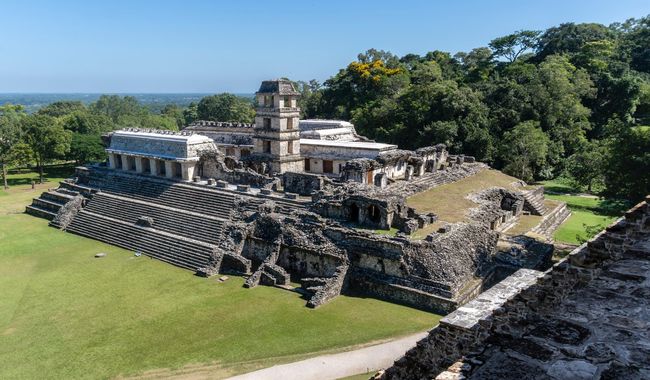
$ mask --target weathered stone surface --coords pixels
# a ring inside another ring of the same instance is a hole
[[[647,311],[650,307],[650,298],[638,298],[650,289],[650,230],[646,225],[650,212],[646,204],[640,204],[627,214],[626,220],[620,220],[594,238],[591,242],[576,249],[566,258],[545,272],[519,271],[446,317],[428,336],[384,373],[382,378],[389,379],[431,378],[444,371],[452,362],[460,359],[463,364],[462,377],[469,379],[566,379],[619,378],[643,378],[650,373],[650,315]]]

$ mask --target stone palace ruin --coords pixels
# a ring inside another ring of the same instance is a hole
[[[441,224],[435,212],[421,212],[407,204],[407,197],[492,170],[472,157],[452,154],[441,143],[412,151],[360,137],[350,122],[331,120],[299,120],[298,93],[289,80],[264,81],[256,95],[257,111],[254,125],[200,120],[178,132],[131,129],[116,131],[105,137],[107,162],[77,168],[75,175],[35,199],[26,212],[50,219],[51,225],[64,230],[126,248],[192,271],[204,277],[227,272],[246,276],[246,287],[266,285],[302,292],[311,308],[321,305],[342,293],[358,293],[447,314],[520,268],[548,269],[553,246],[525,236],[504,237],[503,232],[515,226],[523,215],[539,215],[541,222],[533,228],[538,235],[547,237],[569,214],[564,204],[550,209],[544,202],[543,189],[516,181],[511,188],[487,187],[468,196],[475,206],[466,212],[466,221]],[[437,227],[420,239],[413,235],[430,227]]]

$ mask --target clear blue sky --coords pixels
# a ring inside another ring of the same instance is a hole
[[[357,54],[370,48],[384,49],[400,55],[438,50],[459,52],[486,45],[491,39],[521,29],[543,29],[564,22],[597,22],[605,24],[650,14],[650,0],[576,0],[546,1],[512,0],[470,1],[400,0],[292,1],[276,0],[254,1],[174,1],[116,0],[56,1],[0,0],[0,92],[254,92],[262,79],[286,76],[296,80],[326,79],[355,58]]]

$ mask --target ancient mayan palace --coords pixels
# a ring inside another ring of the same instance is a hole
[[[285,79],[264,81],[256,94],[255,124],[197,121],[179,132],[133,129],[119,130],[105,136],[107,162],[75,168],[76,174],[40,196],[26,209],[29,213],[50,219],[53,227],[135,251],[204,276],[233,273],[245,276],[247,288],[265,284],[303,293],[309,306],[315,308],[342,293],[362,294],[447,314],[520,269],[543,270],[549,267],[553,246],[536,238],[503,235],[525,215],[541,215],[541,222],[532,229],[545,238],[569,215],[565,204],[550,208],[544,202],[543,188],[516,181],[509,187],[488,187],[468,195],[475,206],[467,210],[465,221],[441,224],[435,212],[420,212],[406,204],[408,197],[493,170],[469,156],[450,154],[442,143],[409,151],[360,136],[350,122],[333,120],[300,120],[299,95],[291,81]],[[413,238],[414,233],[431,230],[424,236]]]

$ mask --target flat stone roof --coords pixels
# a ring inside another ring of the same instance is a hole
[[[184,142],[189,144],[209,142],[213,141],[209,137],[198,134],[181,134],[176,132],[170,131],[170,133],[152,132],[138,131],[118,130],[113,133],[113,136],[122,137],[144,139],[167,140],[165,141]]]
[[[353,128],[354,126],[353,124],[347,121],[340,120],[318,119],[304,119],[299,121],[300,126],[305,129],[315,129],[320,126],[325,127],[322,129],[337,128]]]
[[[397,149],[397,145],[373,142],[355,141],[333,141],[329,140],[307,139],[300,139],[300,144],[303,145],[320,146],[338,148],[356,149],[363,150],[390,151],[389,150]]]

